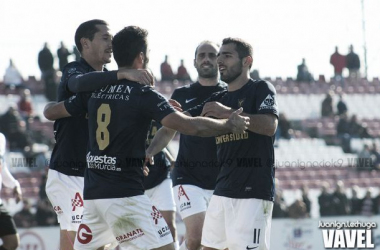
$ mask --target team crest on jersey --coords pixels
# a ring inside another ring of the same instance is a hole
[[[73,207],[72,211],[75,211],[76,207],[83,207],[83,199],[82,199],[80,194],[78,193],[80,192],[77,192],[74,199],[71,199],[72,203],[72,207]]]
[[[259,108],[259,110],[266,109],[275,109],[277,106],[276,102],[273,95],[272,97],[269,93],[268,95],[261,104]]]
[[[238,99],[238,104],[239,108],[242,107],[245,100],[245,98],[241,99]]]
[[[152,216],[154,223],[155,221],[156,226],[158,223],[158,219],[163,218],[159,210],[154,206],[152,206],[153,213],[152,211],[151,216]]]
[[[178,191],[178,200],[180,200],[181,196],[187,197],[186,198],[188,201],[189,199],[187,195],[182,186],[183,185],[180,185]]]

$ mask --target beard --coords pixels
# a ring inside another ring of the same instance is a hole
[[[221,80],[227,83],[228,84],[232,82],[239,77],[242,73],[242,66],[240,63],[233,66],[222,74],[221,72]]]
[[[198,73],[199,77],[206,78],[213,78],[217,77],[218,71],[217,67],[215,67],[210,64],[208,64],[212,67],[206,68],[202,68],[202,65],[197,67],[196,68],[196,69]]]

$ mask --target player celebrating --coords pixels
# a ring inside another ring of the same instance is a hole
[[[14,250],[18,248],[20,241],[19,236],[17,233],[15,224],[13,218],[9,215],[7,211],[3,206],[1,198],[0,199],[0,238],[2,241],[2,245],[0,245],[0,250]],[[22,195],[20,186],[18,181],[13,178],[8,169],[4,158],[6,149],[6,139],[4,135],[0,132],[0,191],[1,193],[2,181],[5,186],[13,189],[13,192],[16,198],[16,204],[22,199]]]
[[[203,138],[181,134],[178,154],[173,173],[173,188],[177,207],[186,227],[186,235],[180,249],[184,249],[194,250],[199,249],[201,245],[202,229],[206,210],[215,187],[216,179],[220,169],[217,163],[215,138]],[[226,89],[227,85],[225,83],[218,81],[218,71],[216,61],[216,56],[220,47],[211,41],[204,41],[197,46],[195,53],[194,65],[198,73],[198,82],[175,90],[171,98],[179,102],[183,110],[186,110],[202,103],[213,94]],[[175,136],[175,131],[166,128],[162,128],[159,133],[164,133],[166,139],[170,139]],[[155,154],[156,151],[152,152],[156,144],[156,140],[154,140],[153,145],[147,149],[147,154]],[[160,144],[166,144],[170,141],[164,140],[160,140]]]
[[[242,133],[249,124],[249,119],[239,115],[243,109],[236,110],[228,119],[216,120],[202,117],[192,118],[175,111],[165,98],[150,87],[142,86],[135,82],[124,81],[114,85],[110,85],[86,95],[78,95],[58,104],[51,103],[46,106],[44,113],[48,119],[56,119],[72,115],[80,115],[88,112],[89,122],[89,151],[87,155],[87,165],[85,175],[84,194],[85,206],[83,218],[75,243],[75,249],[95,249],[116,239],[123,249],[173,249],[172,239],[170,231],[160,213],[144,193],[142,168],[145,155],[145,142],[151,119],[158,121],[163,125],[186,134],[202,136],[212,136],[231,132]],[[125,28],[115,35],[113,42],[114,56],[119,68],[145,69],[149,60],[148,56],[147,31],[135,26]]]
[[[54,127],[56,143],[53,150],[50,163],[47,181],[46,190],[48,196],[57,214],[61,229],[60,234],[60,249],[72,249],[73,244],[76,232],[81,222],[83,207],[83,182],[84,170],[86,163],[86,151],[88,139],[88,130],[87,117],[84,115],[80,117],[60,119],[54,123]],[[117,71],[106,71],[104,65],[110,62],[112,54],[112,36],[109,31],[108,25],[105,21],[96,19],[82,23],[77,29],[75,35],[75,42],[77,47],[81,54],[81,58],[79,62],[74,62],[70,63],[64,68],[62,77],[58,89],[58,100],[61,101],[73,96],[75,93],[95,90],[112,83],[117,83],[119,79],[126,78],[148,84],[153,81],[152,76],[145,70],[136,70],[124,69]]]

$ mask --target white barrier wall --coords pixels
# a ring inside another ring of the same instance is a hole
[[[325,249],[322,231],[327,228],[319,228],[320,222],[337,222],[341,223],[354,222],[366,223],[367,222],[379,224],[380,222],[380,216],[371,217],[353,216],[348,217],[329,217],[313,219],[303,219],[299,220],[287,219],[277,219],[272,221],[271,240],[271,249],[276,250],[320,250]],[[21,240],[20,250],[54,250],[59,249],[59,227],[36,227],[38,228],[24,229],[18,229]],[[369,249],[380,249],[380,229],[378,225],[376,228],[371,229],[371,241],[374,245],[374,248]],[[179,222],[177,226],[179,239],[183,237],[185,228],[183,223]],[[351,228],[352,231],[358,228]]]

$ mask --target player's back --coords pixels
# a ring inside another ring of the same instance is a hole
[[[144,193],[142,168],[145,157],[145,144],[150,124],[152,119],[159,121],[164,117],[174,111],[165,98],[150,87],[141,85],[135,82],[125,80],[116,85],[108,85],[101,89],[88,94],[86,98],[82,98],[83,106],[87,106],[89,125],[89,151],[87,154],[87,163],[88,167],[85,173],[85,184],[84,195],[85,199],[118,198],[139,195]]]

